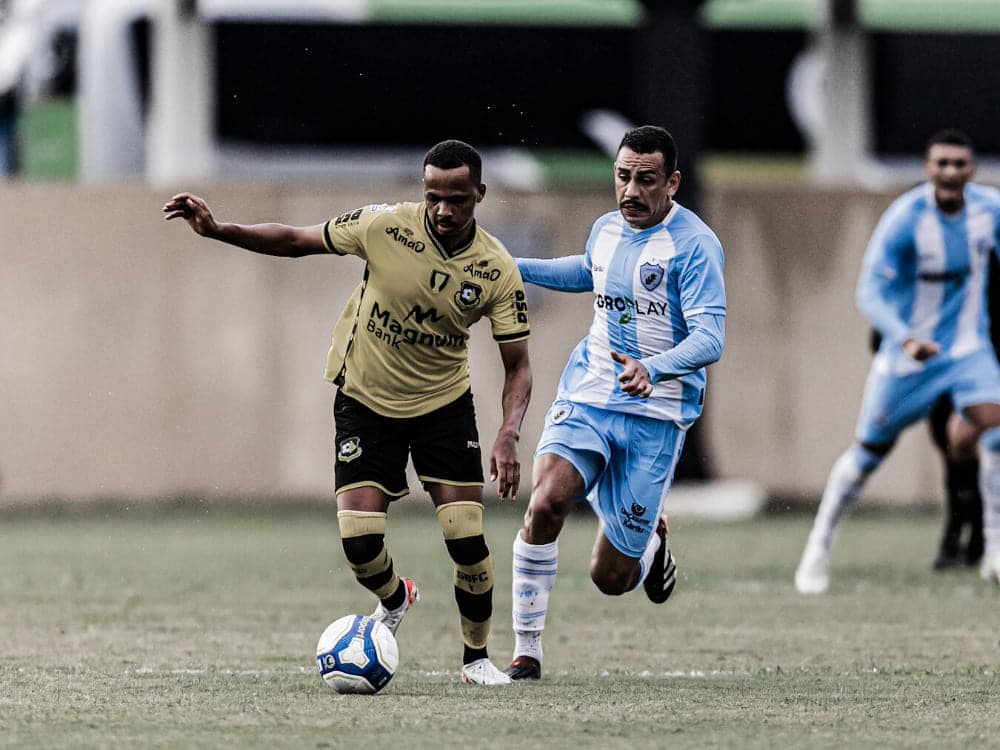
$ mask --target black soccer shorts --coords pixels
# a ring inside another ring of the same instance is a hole
[[[409,491],[406,479],[407,458],[411,456],[417,475],[424,484],[482,485],[484,480],[480,447],[472,394],[468,391],[453,402],[427,414],[410,418],[391,418],[380,415],[358,401],[338,390],[334,403],[335,429],[335,485],[337,493],[359,486],[374,486],[383,490],[391,499],[404,496]]]

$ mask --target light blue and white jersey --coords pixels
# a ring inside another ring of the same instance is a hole
[[[621,390],[618,377],[623,368],[610,357],[611,350],[643,360],[669,351],[689,336],[689,320],[699,315],[724,317],[726,309],[722,247],[714,232],[694,213],[676,203],[661,223],[644,230],[633,230],[617,210],[601,216],[592,227],[583,260],[592,278],[595,315],[588,335],[574,348],[561,378],[557,398],[674,422],[683,428],[694,422],[702,411],[706,378],[704,367],[653,383],[653,394],[647,398],[631,397]]]
[[[932,341],[941,347],[940,357],[962,358],[980,349],[991,347],[986,296],[990,253],[997,252],[1000,223],[1000,190],[975,184],[966,184],[964,210],[952,216],[942,212],[935,202],[933,185],[925,182],[897,198],[882,217],[867,247],[857,291],[857,305],[883,337],[875,367],[897,373],[921,370],[925,366],[906,355],[900,345],[908,338]]]

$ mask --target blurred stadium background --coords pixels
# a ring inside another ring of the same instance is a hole
[[[724,360],[711,368],[706,414],[686,457],[676,499],[711,515],[726,496],[800,507],[816,502],[829,466],[850,438],[868,362],[867,329],[852,300],[861,254],[879,214],[898,191],[919,179],[923,142],[937,128],[956,125],[970,132],[982,151],[981,180],[998,181],[995,92],[1000,89],[1000,2],[981,0],[929,3],[918,0],[548,0],[8,0],[0,3],[0,388],[0,504],[17,505],[44,500],[330,497],[333,389],[320,379],[331,327],[362,269],[352,260],[276,261],[198,240],[184,227],[163,222],[159,207],[175,190],[201,193],[225,220],[315,223],[366,202],[418,199],[420,158],[428,146],[446,137],[460,137],[483,149],[490,190],[479,217],[515,254],[556,255],[579,251],[594,217],[613,207],[608,154],[627,123],[661,122],[675,133],[683,153],[681,202],[698,209],[718,233],[727,252],[728,342]],[[588,298],[533,294],[534,399],[521,439],[527,465],[567,352],[586,330]],[[941,502],[940,469],[924,430],[912,430],[868,490],[866,502],[927,506]],[[472,342],[472,372],[484,443],[491,440],[498,421],[499,360],[483,326]]]

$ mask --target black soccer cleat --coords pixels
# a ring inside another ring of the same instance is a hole
[[[643,583],[646,594],[650,601],[656,604],[665,603],[675,589],[677,568],[676,562],[669,550],[667,541],[668,537],[668,529],[666,516],[661,516],[655,533],[660,537],[661,544],[653,559],[650,569]]]
[[[974,526],[970,534],[970,538],[963,552],[963,561],[966,566],[973,567],[979,564],[984,554],[984,540],[981,528],[978,531]]]
[[[512,681],[520,681],[529,679],[536,680],[540,679],[541,675],[541,665],[539,660],[529,656],[519,656],[514,658],[509,667],[503,671],[510,677]]]
[[[932,570],[939,571],[946,570],[957,567],[962,564],[959,547],[962,533],[962,519],[953,514],[948,519],[938,550],[937,554],[932,563]]]

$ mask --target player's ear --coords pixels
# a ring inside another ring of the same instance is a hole
[[[925,156],[924,162],[923,169],[925,175],[929,180],[933,178],[933,164],[930,157],[930,154],[929,150]]]
[[[485,197],[486,193],[486,183],[480,183],[477,188],[477,196],[476,201],[477,203],[482,202]]]
[[[681,180],[681,171],[675,170],[668,178],[667,182],[668,184],[668,192],[670,197],[672,198],[679,188]]]

